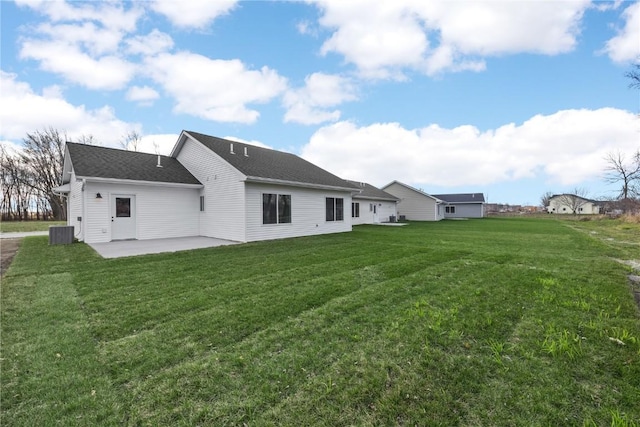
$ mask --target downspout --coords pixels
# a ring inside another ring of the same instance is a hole
[[[81,218],[82,218],[79,225],[80,230],[78,235],[82,234],[82,241],[86,241],[86,237],[84,232],[83,223],[86,222],[86,218],[85,214],[86,210],[86,202],[85,191],[86,179],[83,178],[82,181],[81,191],[82,193],[82,207]],[[77,237],[79,238],[79,236],[76,236]]]

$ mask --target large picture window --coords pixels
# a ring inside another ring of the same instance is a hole
[[[274,224],[291,223],[291,195],[286,195],[265,193],[263,196],[263,224]]]
[[[344,198],[337,198],[327,197],[326,200],[326,221],[340,221],[344,220]]]

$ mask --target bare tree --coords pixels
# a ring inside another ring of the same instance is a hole
[[[140,145],[142,141],[142,136],[135,130],[131,130],[121,139],[120,144],[123,149],[133,151],[138,151]]]
[[[637,183],[640,179],[640,149],[633,156],[632,161],[627,161],[624,154],[617,152],[609,152],[605,158],[607,165],[605,168],[605,174],[604,178],[606,182],[614,184],[620,184],[621,188],[618,198],[622,200],[626,200],[634,197],[638,195]]]
[[[24,150],[20,155],[21,160],[27,165],[34,175],[34,179],[29,185],[47,199],[55,219],[61,220],[66,218],[66,207],[61,197],[53,192],[53,189],[59,185],[63,167],[66,133],[61,133],[52,127],[30,133],[23,140]]]
[[[556,200],[559,207],[565,207],[569,209],[572,214],[576,215],[580,212],[582,207],[590,202],[588,198],[588,193],[585,189],[576,187],[571,193],[567,193],[557,196]]]
[[[630,71],[625,74],[625,77],[629,78],[631,81],[629,84],[629,88],[638,89],[640,89],[640,63],[638,63],[633,65],[633,67]]]
[[[549,206],[550,200],[553,195],[553,193],[548,191],[544,193],[543,193],[540,198],[540,203],[543,208],[545,208]]]

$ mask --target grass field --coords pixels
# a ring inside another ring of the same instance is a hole
[[[628,233],[617,231],[618,224],[516,218],[412,223],[404,227],[358,226],[348,233],[103,261],[86,245],[48,246],[46,237],[27,238],[2,283],[2,368],[1,425],[169,425],[328,426],[353,425],[526,425],[631,426],[640,424],[640,316],[626,276],[632,271],[616,259],[640,259],[638,225]]]
[[[43,231],[48,231],[50,226],[60,225],[64,225],[67,223],[64,221],[0,221],[0,232],[6,233],[7,232],[20,232]]]

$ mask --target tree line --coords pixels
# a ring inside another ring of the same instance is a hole
[[[23,146],[21,150],[12,150],[7,147],[0,145],[0,183],[2,190],[2,199],[0,203],[0,216],[2,221],[17,220],[67,220],[66,203],[63,197],[53,191],[56,187],[60,185],[63,171],[65,145],[67,141],[88,144],[97,143],[92,135],[82,135],[74,141],[67,137],[66,132],[50,127],[27,134],[23,141]],[[140,134],[132,129],[120,141],[121,148],[137,151],[142,139]]]
[[[66,220],[66,204],[62,197],[54,192],[54,188],[60,185],[64,160],[65,143],[69,140],[65,132],[61,132],[52,127],[26,134],[23,140],[23,146],[21,150],[12,150],[4,146],[0,146],[0,183],[2,187],[2,199],[0,203],[0,215],[2,220]],[[93,136],[81,136],[77,141],[83,143],[93,143]]]

